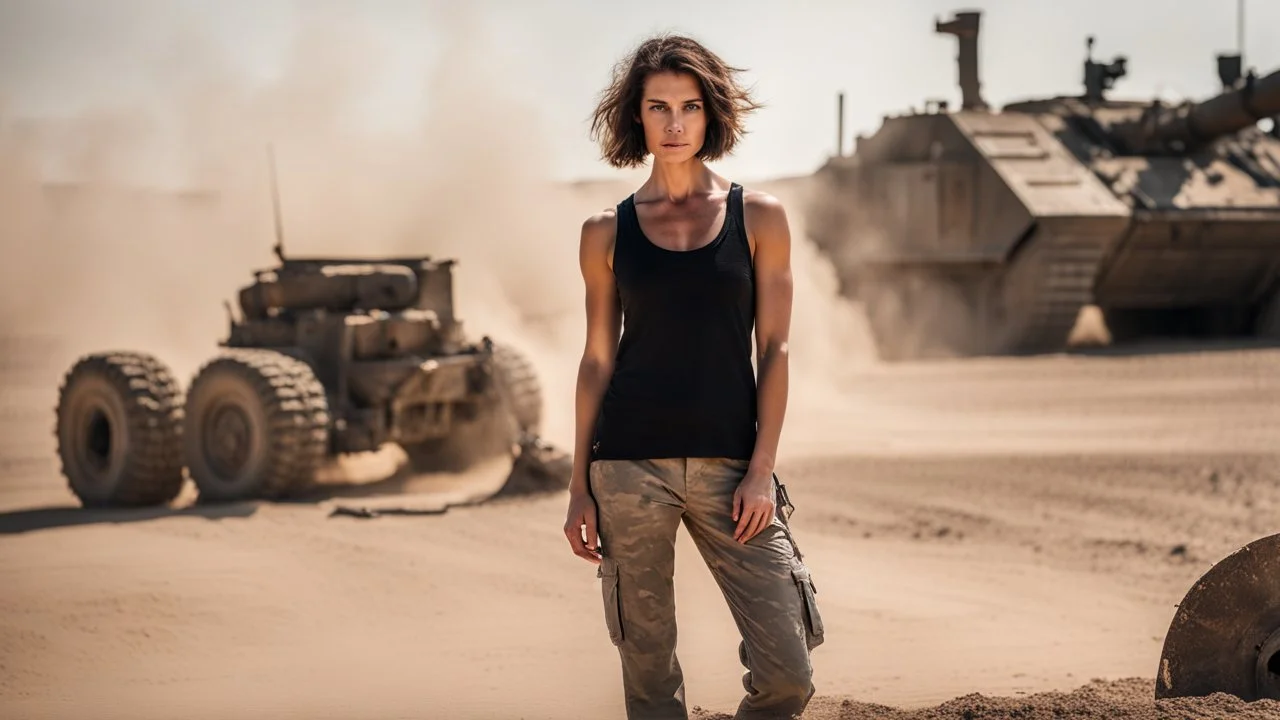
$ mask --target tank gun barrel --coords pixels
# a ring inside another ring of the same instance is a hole
[[[1280,69],[1260,78],[1248,77],[1242,87],[1228,90],[1208,99],[1173,109],[1151,120],[1143,121],[1137,130],[1135,148],[1141,151],[1157,151],[1163,149],[1183,149],[1204,144],[1252,125],[1262,119],[1280,114]]]

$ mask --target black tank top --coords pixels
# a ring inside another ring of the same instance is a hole
[[[613,374],[597,414],[592,459],[641,459],[683,457],[723,457],[750,460],[756,439],[756,383],[752,360],[752,337],[755,315],[755,288],[752,258],[745,229],[742,187],[734,182],[730,189],[723,227],[711,243],[689,251],[671,251],[655,245],[642,232],[636,212],[634,194],[617,205],[613,269],[623,314],[623,326]]]

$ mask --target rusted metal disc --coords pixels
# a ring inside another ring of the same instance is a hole
[[[1156,698],[1199,696],[1222,692],[1250,701],[1263,698],[1280,699],[1280,533],[1256,540],[1225,558],[1202,576],[1184,597],[1166,635],[1156,679]]]

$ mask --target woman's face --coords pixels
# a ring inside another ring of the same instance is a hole
[[[640,105],[640,117],[648,150],[654,155],[655,161],[674,163],[686,161],[694,157],[703,145],[706,128],[706,113],[700,85],[695,76],[685,73],[662,72],[652,74],[646,79]]]

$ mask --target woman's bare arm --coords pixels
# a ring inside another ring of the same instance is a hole
[[[757,439],[747,474],[740,488],[741,497],[735,498],[734,519],[738,521],[735,537],[744,543],[771,523],[775,505],[772,481],[788,398],[789,382],[788,346],[793,296],[793,283],[790,257],[791,239],[785,209],[777,199],[765,193],[751,192],[745,196],[745,215],[754,251],[754,268],[757,298],[755,331],[757,348]]]
[[[597,522],[596,509],[589,491],[588,476],[591,447],[596,420],[603,395],[612,376],[621,325],[621,314],[610,260],[616,232],[615,211],[608,210],[589,218],[582,227],[579,261],[585,287],[587,323],[585,345],[579,368],[575,396],[575,437],[572,475],[569,488],[570,502],[564,530],[574,553],[593,562],[598,562]]]

